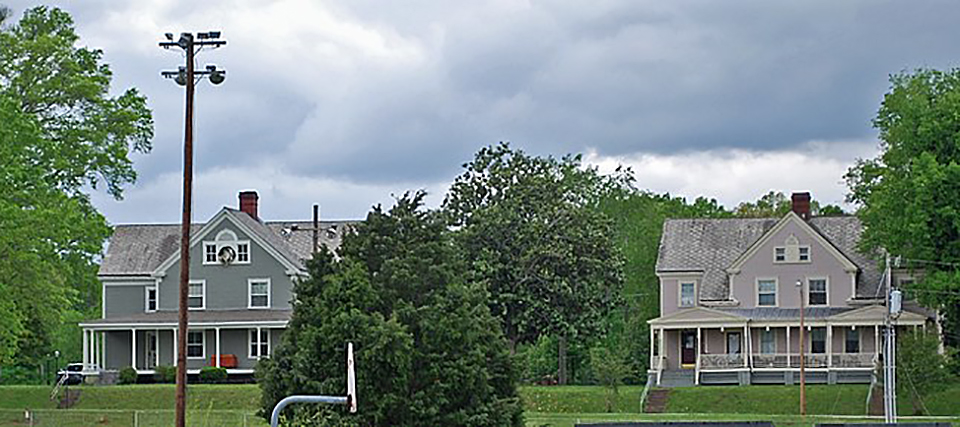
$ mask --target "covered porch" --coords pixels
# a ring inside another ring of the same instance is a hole
[[[750,310],[718,309],[695,307],[681,310],[670,315],[649,321],[651,332],[650,375],[660,386],[666,373],[669,380],[677,377],[691,379],[692,385],[704,383],[731,384],[772,383],[789,384],[797,380],[801,363],[799,309]],[[803,335],[803,362],[809,381],[829,383],[869,381],[869,376],[879,359],[883,333],[884,309],[881,305],[856,309],[807,309]],[[898,327],[923,327],[926,319],[923,315],[905,312],[895,321]],[[689,372],[681,376],[677,371]]]
[[[257,310],[259,318],[242,320],[238,319],[252,310],[237,310],[229,312],[191,312],[187,340],[187,367],[190,374],[198,373],[205,366],[226,367],[228,374],[252,374],[257,363],[262,357],[268,357],[277,344],[289,318],[289,310]],[[83,332],[83,372],[88,375],[94,375],[102,371],[115,371],[128,366],[133,367],[139,374],[153,374],[157,365],[175,366],[179,355],[177,343],[178,337],[177,312],[158,312],[115,319],[102,319],[79,324]]]

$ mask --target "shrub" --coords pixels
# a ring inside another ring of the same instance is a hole
[[[128,366],[123,368],[119,372],[119,376],[118,380],[119,384],[135,384],[138,379],[138,374],[134,368]]]
[[[199,375],[201,381],[207,383],[215,383],[224,382],[228,376],[226,368],[220,367],[208,366],[201,368]]]
[[[44,379],[40,374],[38,369],[24,366],[8,366],[4,367],[0,367],[0,384],[7,385],[35,385],[44,384]]]
[[[174,366],[160,365],[155,367],[154,381],[158,383],[175,383],[177,368]]]

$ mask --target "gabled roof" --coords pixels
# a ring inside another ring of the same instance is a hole
[[[830,252],[844,267],[847,272],[856,272],[859,268],[818,231],[812,228],[807,222],[802,219],[795,213],[791,211],[784,216],[773,228],[765,232],[763,236],[755,242],[735,260],[730,265],[727,270],[731,272],[739,271],[743,264],[753,256],[759,248],[768,242],[771,238],[788,224],[792,223],[808,233],[812,238],[816,240]]]
[[[698,292],[700,301],[715,301],[728,299],[728,276],[726,270],[753,245],[776,226],[784,218],[726,218],[722,219],[670,219],[664,222],[656,269],[659,274],[680,271],[703,271]],[[858,251],[857,247],[862,229],[859,219],[853,216],[813,217],[805,223],[859,269],[857,288],[857,297],[873,297],[880,282],[880,272],[875,261]]]
[[[130,224],[115,226],[99,270],[100,276],[148,276],[152,274],[166,262],[178,259],[180,239],[180,224]],[[268,245],[276,255],[288,263],[302,268],[304,261],[312,256],[312,233],[306,230],[313,227],[312,221],[277,221],[263,222],[253,218],[241,211],[230,208],[224,208],[207,223],[194,223],[191,227],[191,246],[201,240],[203,229],[222,217],[229,216],[231,221],[241,226],[246,233]],[[357,221],[321,221],[319,225],[318,244],[334,251],[339,248],[343,235],[348,232]]]
[[[685,308],[669,314],[665,316],[649,320],[649,324],[661,326],[676,325],[684,325],[692,323],[707,325],[742,325],[748,319],[735,313],[697,306],[698,307]]]

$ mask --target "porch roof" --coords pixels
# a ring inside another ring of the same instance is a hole
[[[738,314],[705,307],[692,307],[683,309],[665,316],[649,320],[650,325],[668,328],[685,328],[702,326],[705,327],[720,327],[722,326],[741,327],[747,324],[748,318]]]
[[[790,308],[764,307],[746,309],[740,308],[714,308],[694,307],[680,310],[665,316],[647,321],[650,325],[667,328],[726,327],[741,327],[748,323],[752,325],[794,325],[799,322],[800,308]],[[840,326],[884,324],[886,309],[881,305],[872,305],[858,308],[846,307],[805,307],[804,312],[805,321],[818,325],[830,324]],[[899,325],[922,325],[927,319],[928,315],[905,310],[893,322]]]
[[[189,323],[190,327],[211,326],[285,326],[292,314],[292,310],[239,309],[237,310],[195,310],[189,312]],[[95,319],[80,323],[81,328],[108,329],[120,329],[162,327],[175,327],[178,323],[178,311],[158,311],[151,313],[140,313],[103,319]]]

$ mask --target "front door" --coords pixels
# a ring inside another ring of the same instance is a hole
[[[681,332],[681,365],[687,368],[695,366],[696,362],[696,332],[694,331],[685,330]]]
[[[727,354],[741,354],[741,332],[731,332],[727,334]]]
[[[145,362],[148,369],[152,369],[156,367],[157,347],[158,342],[156,333],[152,331],[145,332],[146,344],[146,358]]]

